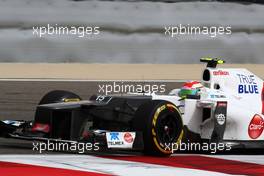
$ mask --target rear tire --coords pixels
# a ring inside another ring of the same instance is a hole
[[[134,130],[143,132],[144,149],[144,153],[151,155],[160,156],[168,156],[173,153],[172,146],[174,144],[180,142],[183,136],[183,124],[180,111],[175,105],[169,102],[161,100],[154,100],[140,106],[137,111],[134,118],[133,123]]]

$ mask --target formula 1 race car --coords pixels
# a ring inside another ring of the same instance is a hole
[[[264,85],[261,79],[246,69],[228,68],[217,68],[217,65],[225,62],[223,60],[212,58],[204,58],[200,61],[208,63],[202,74],[201,82],[186,83],[183,89],[174,89],[167,95],[159,95],[148,93],[144,93],[106,96],[102,95],[94,95],[88,100],[83,100],[77,95],[71,92],[57,90],[49,92],[42,98],[37,107],[34,121],[30,122],[5,120],[0,122],[0,135],[2,136],[30,140],[49,140],[70,142],[73,141],[84,142],[97,144],[101,147],[108,149],[142,150],[146,154],[167,156],[176,151],[175,144],[196,142],[201,143],[207,143],[224,144],[224,148],[232,147],[235,148],[264,148],[264,135],[262,134],[264,126]],[[191,84],[200,86],[195,87],[187,86]]]

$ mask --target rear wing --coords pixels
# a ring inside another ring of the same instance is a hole
[[[215,67],[219,64],[223,64],[226,62],[224,60],[216,58],[202,58],[201,57],[200,62],[206,62],[207,63],[207,67],[213,68],[217,68]]]

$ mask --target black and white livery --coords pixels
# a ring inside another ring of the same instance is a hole
[[[203,85],[195,95],[179,96],[180,89],[174,89],[167,95],[159,95],[148,93],[144,93],[108,96],[100,95],[94,95],[88,100],[83,100],[76,94],[66,91],[57,90],[50,92],[43,97],[37,107],[34,121],[30,122],[5,120],[0,122],[0,135],[2,136],[30,140],[49,140],[70,142],[72,141],[98,143],[100,147],[104,148],[108,150],[114,149],[121,150],[141,150],[146,154],[167,156],[171,154],[173,150],[170,146],[184,142],[192,142],[223,143],[232,145],[232,147],[247,148],[264,148],[264,134],[262,134],[264,127],[264,92],[263,81],[258,77],[246,69],[230,68],[217,68],[217,65],[223,63],[222,59],[204,58],[200,61],[208,63],[202,74],[201,84]]]

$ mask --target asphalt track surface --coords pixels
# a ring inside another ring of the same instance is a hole
[[[73,92],[79,95],[83,99],[89,99],[90,96],[94,94],[106,94],[106,86],[108,86],[108,94],[112,93],[116,93],[112,87],[114,86],[114,82],[119,86],[131,85],[138,86],[145,86],[146,89],[153,85],[158,85],[156,86],[164,85],[164,93],[168,93],[172,89],[180,87],[183,84],[180,82],[172,82],[174,81],[166,82],[157,81],[155,82],[115,81],[65,81],[61,80],[57,81],[30,81],[23,80],[19,81],[0,81],[0,119],[2,120],[6,119],[21,120],[32,120],[34,116],[34,112],[37,105],[42,97],[47,93],[53,90],[65,90]],[[110,92],[111,88],[113,90]],[[158,90],[162,91],[161,89]]]

